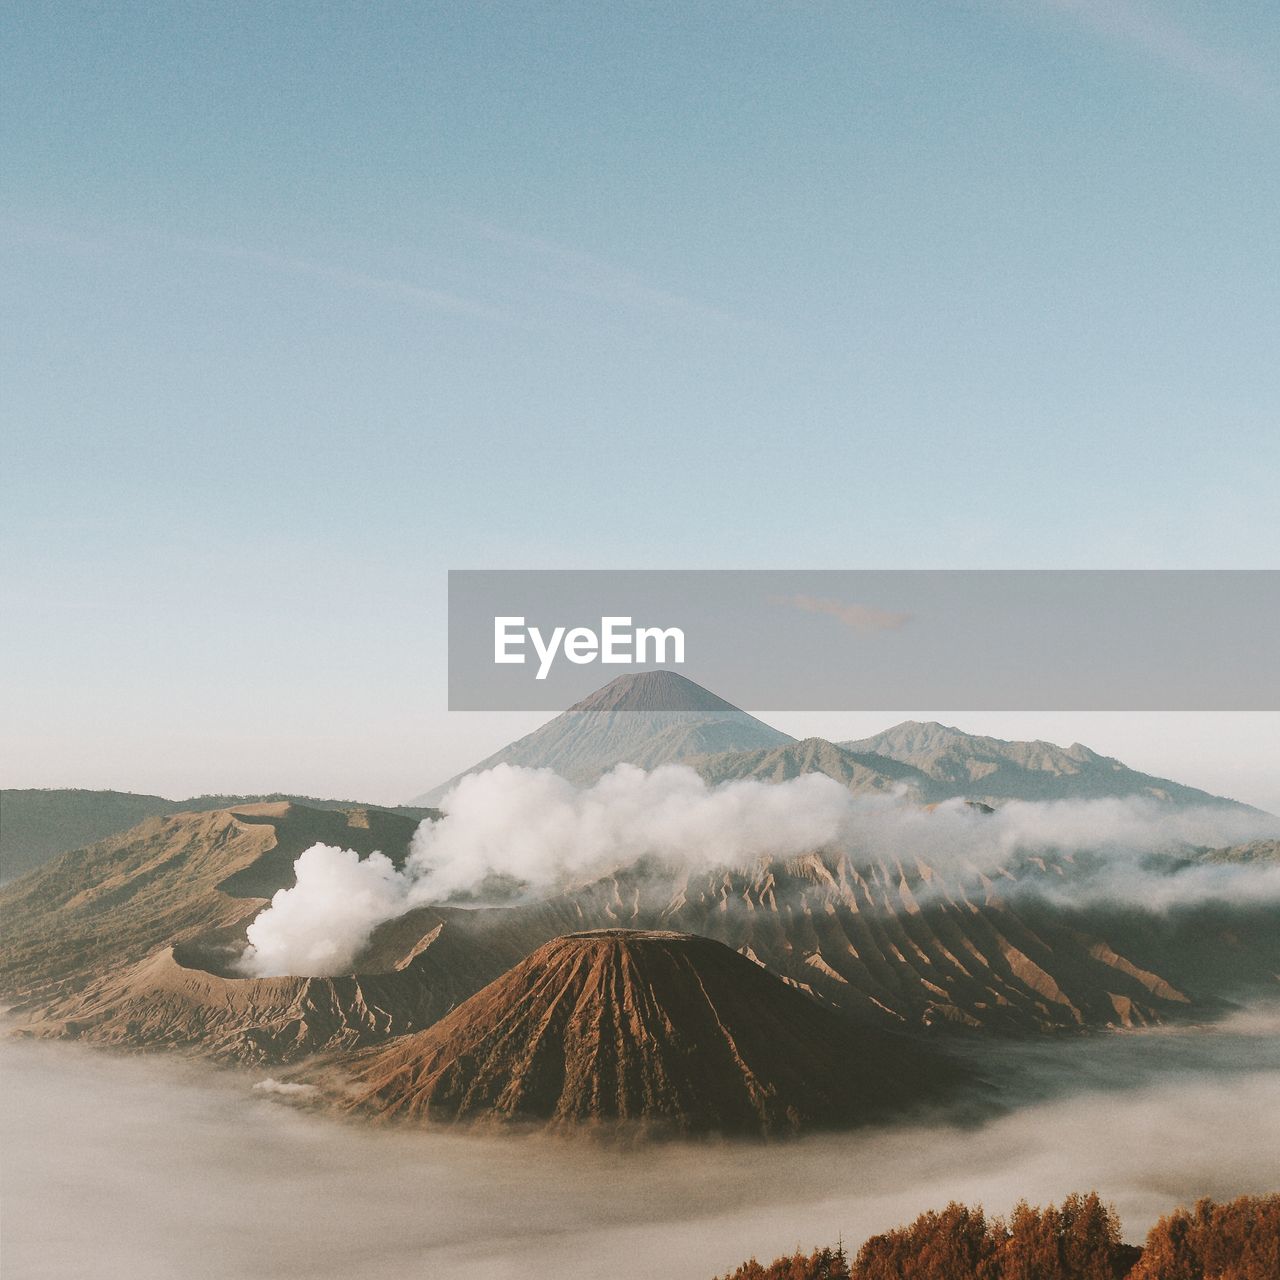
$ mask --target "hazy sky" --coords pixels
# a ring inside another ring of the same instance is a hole
[[[402,800],[537,721],[443,714],[444,571],[451,567],[1275,567],[1280,556],[1280,240],[1280,14],[1264,0],[1212,5],[1181,0],[898,0],[888,3],[6,5],[0,20],[6,207],[0,227],[3,345],[3,782],[12,785],[106,785],[167,792],[284,788]],[[1084,740],[1141,765],[1277,806],[1278,717],[1113,719],[1091,735],[1051,717],[957,718],[966,727]]]

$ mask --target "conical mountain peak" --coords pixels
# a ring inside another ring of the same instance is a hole
[[[343,1069],[342,1093],[358,1110],[434,1124],[516,1122],[560,1128],[624,1124],[674,1132],[781,1133],[807,1128],[851,1125],[911,1108],[960,1083],[965,1074],[923,1045],[854,1024],[722,943],[694,935],[655,930],[602,929],[564,936],[546,944],[429,1029],[359,1056]]]
[[[743,714],[739,708],[680,674],[667,670],[655,670],[621,676],[569,708],[569,713],[627,711],[658,712],[686,712]]]
[[[621,676],[538,729],[507,746],[465,772],[473,773],[505,763],[515,766],[552,769],[574,783],[588,785],[617,764],[626,763],[648,769],[718,753],[773,748],[790,743],[792,739],[683,676],[665,669]],[[463,774],[425,794],[437,802]]]

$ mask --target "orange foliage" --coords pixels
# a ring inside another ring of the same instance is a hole
[[[1220,1206],[1203,1199],[1192,1210],[1180,1209],[1160,1220],[1150,1232],[1140,1261],[1130,1274],[1130,1280],[1276,1280],[1280,1275],[1280,1194],[1263,1197],[1243,1197]]]
[[[988,1219],[982,1209],[951,1203],[944,1210],[924,1213],[912,1223],[866,1240],[850,1267],[842,1246],[778,1259],[766,1266],[752,1258],[723,1280],[1280,1280],[1280,1195],[1241,1198],[1221,1206],[1204,1199],[1191,1210],[1180,1209],[1160,1220],[1150,1233],[1144,1250],[1123,1243],[1116,1211],[1092,1193],[1069,1195],[1060,1206],[1035,1207],[1020,1202],[1008,1219]]]
[[[847,1280],[850,1274],[846,1254],[841,1244],[833,1248],[817,1249],[807,1256],[799,1251],[789,1257],[780,1258],[765,1267],[754,1258],[725,1276],[723,1280]]]

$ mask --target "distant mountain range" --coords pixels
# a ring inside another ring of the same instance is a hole
[[[688,763],[712,784],[747,777],[775,781],[820,771],[859,793],[902,791],[924,804],[957,797],[996,805],[1007,800],[1089,799],[1140,796],[1175,805],[1249,806],[1168,780],[1137,772],[1078,743],[1065,749],[1046,742],[1007,742],[934,723],[906,722],[866,740],[834,743],[815,737],[798,742],[675,672],[658,671],[622,676],[531,733],[414,800],[415,804],[437,803],[458,778],[502,763],[550,768],[576,784],[589,784],[620,762],[651,769],[666,763]]]
[[[1042,741],[1009,741],[971,734],[934,722],[907,721],[871,738],[840,743],[841,748],[860,755],[887,758],[916,770],[938,792],[996,804],[1009,800],[1101,799],[1140,796],[1177,805],[1247,806],[1182,784],[1134,771],[1115,759],[1101,755],[1078,743],[1066,748]]]
[[[1249,806],[1168,780],[1144,774],[1078,744],[1065,748],[1046,742],[1009,742],[937,724],[908,721],[871,738],[835,743],[819,738],[795,740],[675,672],[655,671],[620,677],[534,731],[465,771],[469,774],[502,763],[551,769],[582,786],[623,762],[649,769],[668,763],[687,763],[712,784],[744,778],[780,781],[807,773],[824,773],[856,793],[904,793],[921,804],[960,798],[996,805],[1011,800],[1089,799],[1140,796],[1173,805]],[[374,809],[420,820],[436,813],[433,806],[464,773],[429,790],[404,806],[375,806],[352,801],[273,793],[241,796],[207,795],[184,800],[108,790],[56,789],[0,789],[0,885],[22,875],[64,851],[81,848],[128,830],[148,817],[292,800],[313,809]]]
[[[693,758],[684,761],[712,785],[742,779],[776,782],[786,781],[808,773],[820,773],[832,778],[855,793],[894,793],[905,790],[918,800],[928,802],[949,798],[954,791],[913,766],[882,755],[856,751],[820,738],[808,738],[772,748],[765,747],[749,751],[734,751]]]

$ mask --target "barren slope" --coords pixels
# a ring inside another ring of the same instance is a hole
[[[0,891],[0,912],[6,925],[0,951],[0,993],[11,1000],[75,989],[106,971],[120,970],[160,948],[247,921],[277,889],[293,884],[293,860],[316,841],[344,845],[365,854],[379,848],[395,861],[404,859],[416,821],[377,810],[314,810],[288,803],[268,803],[221,810],[153,817],[127,832],[64,855]]]
[[[352,1062],[349,1105],[360,1110],[430,1122],[527,1121],[558,1128],[624,1122],[677,1132],[776,1133],[859,1123],[915,1107],[955,1086],[961,1073],[928,1047],[873,1030],[859,1029],[731,950],[708,939],[666,932],[603,930],[570,935],[548,943],[428,1030],[359,1056]]]

